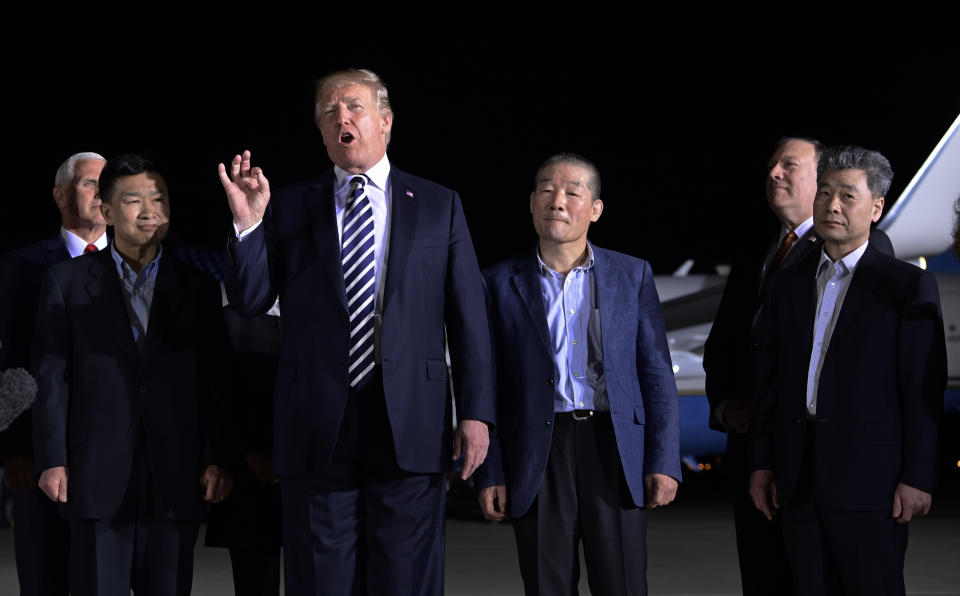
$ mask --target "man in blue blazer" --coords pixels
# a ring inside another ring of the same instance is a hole
[[[528,257],[504,262],[483,272],[495,359],[498,418],[487,461],[479,468],[476,479],[481,507],[488,520],[512,517],[526,594],[575,594],[579,576],[578,547],[582,539],[591,592],[599,594],[646,594],[646,510],[672,502],[680,476],[677,392],[651,267],[645,261],[594,246],[587,241],[588,226],[602,213],[599,175],[593,164],[576,154],[559,154],[548,159],[538,171],[529,204],[540,243]]]
[[[275,400],[274,473],[281,479],[285,578],[290,593],[442,594],[443,587],[444,473],[453,457],[465,453],[463,477],[469,476],[486,455],[489,424],[495,419],[489,340],[479,269],[459,198],[454,191],[396,169],[385,156],[393,119],[386,88],[374,72],[351,69],[326,76],[317,84],[316,119],[334,169],[315,181],[280,190],[271,198],[269,183],[259,168],[251,167],[249,151],[235,157],[229,170],[221,163],[219,170],[233,216],[236,235],[230,241],[226,285],[231,304],[243,316],[266,312],[278,294],[283,315]],[[451,437],[451,403],[445,350],[448,345],[459,421],[455,437]]]
[[[60,212],[60,230],[55,236],[3,255],[0,260],[0,369],[28,368],[42,274],[52,265],[107,246],[106,225],[100,211],[100,199],[97,192],[99,175],[106,162],[101,155],[91,152],[73,154],[61,164],[56,173],[53,197]],[[14,539],[18,577],[22,596],[65,595],[69,592],[67,580],[69,525],[58,516],[57,507],[38,488],[34,474],[31,410],[26,410],[0,436],[0,458],[5,468],[4,481],[13,497]]]
[[[759,320],[758,388],[749,424],[755,471],[751,474],[750,495],[768,519],[779,511],[796,594],[904,594],[903,568],[909,520],[928,512],[935,478],[938,421],[942,412],[946,373],[946,354],[937,286],[933,275],[878,251],[870,237],[870,224],[880,216],[893,173],[886,158],[876,152],[849,146],[829,151],[820,160],[814,218],[817,232],[824,240],[823,248],[801,263],[774,276]]]
[[[190,594],[194,547],[206,501],[219,501],[229,492],[230,480],[217,465],[216,404],[224,343],[219,288],[213,279],[163,253],[160,244],[170,222],[166,184],[151,163],[137,156],[122,156],[107,163],[100,177],[103,215],[115,238],[107,249],[54,265],[45,273],[39,297],[32,363],[39,390],[33,413],[34,463],[40,487],[70,523],[70,592],[75,595],[144,593],[176,596]]]

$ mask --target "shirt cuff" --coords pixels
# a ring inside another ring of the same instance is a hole
[[[262,219],[256,223],[242,232],[239,232],[236,222],[232,223],[236,238],[238,242],[242,241],[260,226],[263,220]]]

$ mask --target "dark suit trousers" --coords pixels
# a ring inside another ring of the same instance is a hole
[[[609,595],[646,595],[646,509],[633,506],[620,461],[610,415],[598,413],[587,421],[575,421],[566,416],[556,416],[545,476],[539,492],[530,509],[513,523],[525,593],[529,595],[576,595],[579,581],[579,544],[582,539],[590,593]]]
[[[796,494],[781,510],[783,529],[787,552],[793,571],[795,593],[807,596],[834,595],[855,596],[905,595],[903,570],[907,539],[907,525],[898,524],[892,517],[892,510],[878,511],[840,511],[829,506],[820,494],[814,461],[814,434],[812,422],[807,437],[802,470]]]
[[[70,534],[68,523],[60,517],[57,505],[38,488],[26,491],[12,489],[15,555],[21,596],[66,596],[68,592],[68,559]]]
[[[443,593],[445,482],[442,474],[411,474],[398,469],[384,396],[381,376],[376,373],[362,390],[350,391],[331,466],[317,477],[284,479],[282,483],[282,503],[285,579],[287,594],[374,595],[438,595]]]
[[[199,530],[200,521],[179,521],[168,518],[156,488],[141,444],[136,449],[131,477],[121,508],[112,518],[101,520],[71,520],[70,581],[73,596],[129,596],[131,587],[137,595],[157,596],[185,596],[191,593],[193,568],[193,552]],[[200,490],[198,469],[198,495]]]
[[[737,547],[743,596],[788,596],[793,593],[790,569],[784,546],[780,515],[769,521],[757,508],[749,495],[749,481],[751,470],[748,439],[746,434],[740,434],[730,431],[727,441],[727,459],[734,502],[734,513]]]

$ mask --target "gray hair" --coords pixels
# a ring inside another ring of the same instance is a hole
[[[563,152],[551,156],[544,161],[537,170],[534,182],[535,187],[540,182],[543,171],[549,167],[561,163],[570,164],[583,167],[589,171],[590,175],[587,185],[591,192],[593,201],[600,198],[601,182],[599,172],[596,166],[589,160],[581,155],[570,152]]]
[[[107,161],[104,157],[97,153],[91,152],[81,152],[70,156],[61,164],[57,170],[55,177],[55,186],[64,188],[72,184],[76,173],[76,164],[81,161],[91,161],[89,160]]]
[[[821,157],[818,164],[818,179],[828,170],[834,170],[855,169],[864,171],[867,179],[867,185],[874,198],[885,197],[890,187],[894,174],[888,159],[878,152],[854,146],[842,146],[828,149]]]

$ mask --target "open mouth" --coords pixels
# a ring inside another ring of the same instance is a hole
[[[341,144],[348,145],[352,143],[356,139],[350,132],[345,132],[340,135],[340,140]]]

